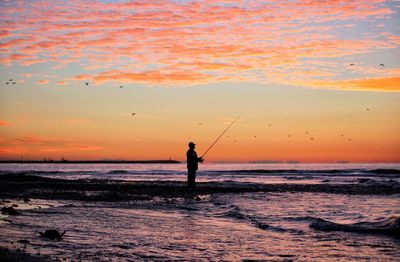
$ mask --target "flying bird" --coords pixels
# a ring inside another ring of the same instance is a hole
[[[350,64],[348,65],[350,66],[354,66],[356,64],[352,63]]]
[[[14,80],[12,79],[8,80],[11,82]]]
[[[305,134],[309,134],[308,130],[307,132],[306,130]]]
[[[88,86],[89,84],[89,82],[85,82],[85,85]]]
[[[288,135],[288,138],[292,137],[290,136],[292,135]]]
[[[6,82],[6,84],[9,84],[9,82]]]
[[[368,108],[366,108],[366,111],[370,111],[370,109]]]
[[[382,63],[378,66],[383,67],[384,67],[384,63],[383,65]]]
[[[198,125],[203,125],[203,123],[198,123]]]
[[[16,82],[12,82],[12,84],[16,84]]]
[[[123,86],[118,87],[121,88],[123,88]]]
[[[312,137],[310,137],[310,140],[314,140],[314,138]]]
[[[350,139],[349,137],[348,141],[352,141],[351,137]]]
[[[136,115],[136,113],[132,113],[132,116]]]
[[[269,123],[268,126],[271,127],[273,125]]]
[[[255,139],[257,136],[254,136]]]

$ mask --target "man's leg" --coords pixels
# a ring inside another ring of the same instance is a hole
[[[195,180],[196,178],[196,170],[194,170],[192,176],[191,186],[194,190],[196,186]]]
[[[188,177],[187,186],[190,188],[195,188],[195,180],[196,170],[193,170],[189,169],[188,172]]]

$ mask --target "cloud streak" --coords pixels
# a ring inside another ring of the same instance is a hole
[[[3,28],[0,32],[0,63],[5,66],[13,64],[27,67],[38,64],[48,63],[51,68],[60,70],[72,63],[79,63],[83,73],[70,77],[76,80],[89,79],[96,83],[121,81],[154,85],[191,85],[224,81],[270,83],[297,85],[303,83],[321,81],[332,82],[353,81],[340,70],[350,57],[355,59],[384,50],[399,50],[399,37],[396,33],[379,31],[377,35],[372,33],[354,36],[353,32],[360,22],[371,28],[388,30],[377,25],[385,24],[397,11],[395,5],[388,5],[384,0],[356,1],[321,1],[301,0],[288,2],[276,1],[247,1],[245,5],[240,1],[213,1],[209,0],[190,2],[164,1],[159,2],[129,1],[117,1],[109,4],[98,1],[71,1],[65,2],[38,0],[32,1],[4,2],[0,11],[0,22]],[[375,81],[375,85],[360,84],[358,90],[377,90],[388,89],[398,91],[395,85],[384,87],[376,85],[383,82]],[[373,73],[364,73],[361,77],[365,79],[390,77],[385,70]],[[334,67],[315,66],[320,61],[335,63]],[[58,79],[58,85],[65,84],[64,80]],[[302,76],[298,72],[311,72]],[[287,79],[281,75],[294,75]],[[332,85],[318,85],[327,88]],[[127,64],[135,66],[126,68]]]
[[[99,142],[94,141],[91,142],[83,141],[76,139],[71,139],[48,137],[43,137],[35,135],[27,135],[23,136],[10,139],[3,139],[4,145],[1,149],[3,154],[12,153],[22,152],[31,150],[43,152],[65,152],[88,151],[97,151],[103,149],[103,146],[95,145]],[[70,120],[74,123],[67,123],[74,125],[84,123],[80,121],[85,121],[87,120]],[[75,122],[79,121],[79,123]]]
[[[305,86],[318,87],[324,87],[333,88],[341,90],[364,90],[387,91],[400,91],[400,77],[389,77],[385,78],[377,78],[357,79],[341,81],[324,81],[308,83],[304,83]]]
[[[38,79],[37,84],[42,85],[48,84],[48,80],[39,80]]]

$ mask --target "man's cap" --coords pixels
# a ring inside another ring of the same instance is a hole
[[[193,142],[189,142],[188,144],[189,146],[194,145],[196,144]]]

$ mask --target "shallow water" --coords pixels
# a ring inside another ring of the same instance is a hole
[[[62,202],[48,202],[48,208],[33,209],[39,205],[44,205],[43,200],[31,200],[32,209],[24,209],[21,216],[8,217],[13,223],[0,224],[0,246],[23,247],[17,240],[26,238],[31,243],[25,245],[27,252],[34,253],[49,254],[54,258],[66,258],[70,260],[98,261],[183,260],[213,260],[238,261],[246,259],[257,259],[277,261],[295,260],[300,261],[361,261],[365,260],[378,261],[400,261],[400,239],[383,235],[346,232],[324,232],[309,228],[310,218],[322,218],[334,222],[351,223],[365,221],[374,221],[393,216],[400,216],[400,199],[398,195],[384,196],[363,196],[316,193],[248,193],[244,194],[220,194],[199,196],[200,200],[196,200],[195,196],[184,198],[169,199],[155,198],[149,201],[115,202],[111,203],[66,201]],[[39,237],[37,232],[49,229],[68,230],[62,241],[50,241]]]
[[[384,221],[392,216],[400,217],[400,195],[357,195],[314,193],[264,193],[254,193],[201,195],[197,201],[195,195],[184,198],[155,198],[145,201],[111,202],[50,201],[35,199],[28,203],[13,200],[5,205],[17,204],[22,216],[0,216],[0,246],[12,248],[23,248],[30,253],[48,254],[55,258],[73,260],[94,261],[191,260],[210,261],[239,261],[247,259],[277,261],[400,261],[400,239],[385,235],[335,231],[325,232],[309,228],[311,222],[319,218],[338,223],[350,223]],[[318,184],[323,183],[336,184],[385,183],[395,187],[400,181],[400,164],[206,164],[200,166],[197,182],[222,182],[232,181],[239,185],[247,182],[263,184],[275,183]],[[148,164],[0,164],[0,174],[29,174],[68,179],[97,179],[139,181],[186,181],[185,164],[172,165]],[[40,238],[38,233],[52,228],[67,232],[62,241],[51,241]],[[30,240],[29,244],[17,243],[21,239]]]
[[[272,183],[310,184],[325,183],[331,184],[352,183],[358,183],[358,179],[367,178],[379,181],[386,181],[390,180],[400,183],[400,164],[381,164],[377,163],[371,164],[285,164],[241,163],[207,163],[200,165],[196,181],[201,182],[229,182],[271,184]],[[44,164],[0,164],[0,175],[5,174],[28,174],[67,179],[100,179],[134,181],[185,181],[187,172],[185,163],[177,164],[56,164],[46,163]]]

